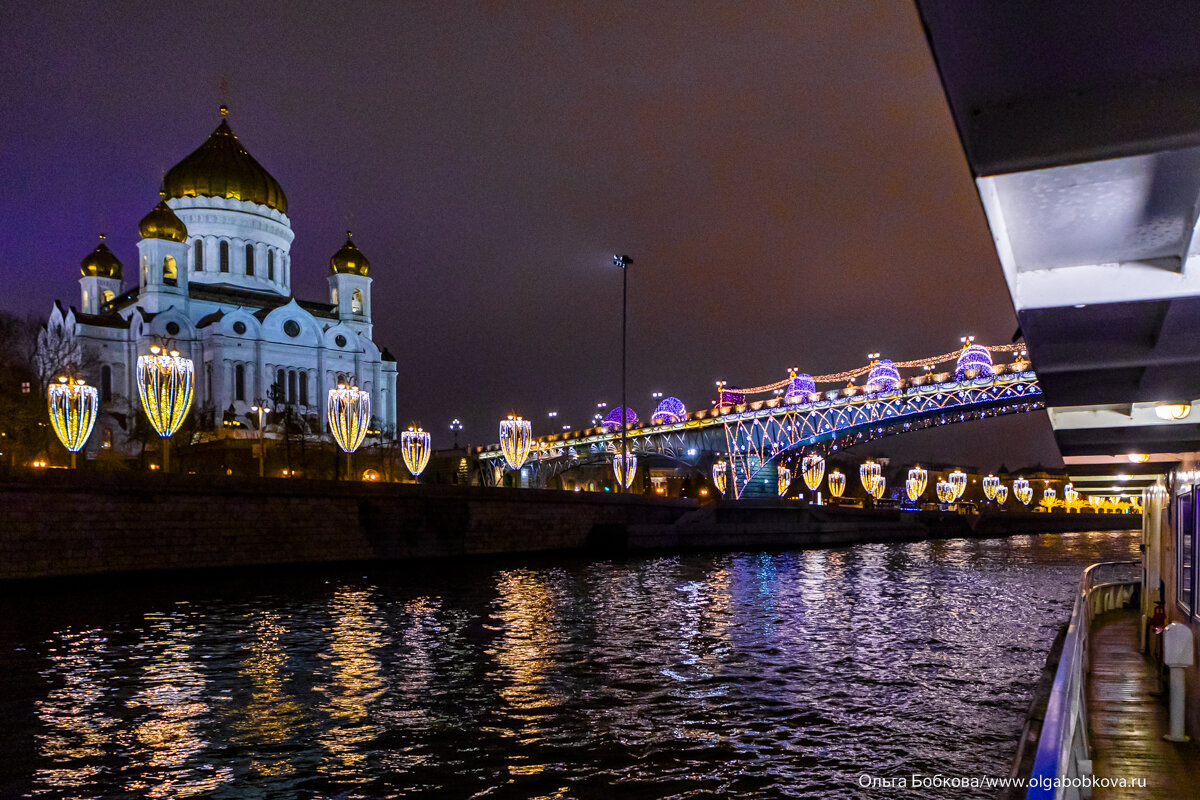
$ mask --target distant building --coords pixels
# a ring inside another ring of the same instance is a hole
[[[373,342],[370,262],[350,238],[329,260],[329,297],[323,301],[297,300],[291,293],[293,231],[287,213],[287,198],[280,184],[250,155],[224,119],[204,144],[165,173],[160,201],[140,223],[135,285],[125,288],[125,267],[102,241],[81,261],[81,307],[65,309],[56,303],[38,345],[45,371],[73,366],[101,391],[101,414],[88,449],[109,448],[128,453],[137,410],[136,359],[157,343],[194,360],[196,374],[193,413],[200,428],[256,424],[252,405],[289,406],[308,434],[326,433],[326,391],[340,383],[354,383],[370,393],[376,426],[387,433],[396,430],[396,359]]]

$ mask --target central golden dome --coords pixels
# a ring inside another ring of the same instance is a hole
[[[226,120],[222,119],[221,123],[204,144],[169,170],[164,177],[164,189],[167,198],[195,197],[220,197],[257,203],[287,213],[287,199],[281,186],[248,152],[233,133]]]

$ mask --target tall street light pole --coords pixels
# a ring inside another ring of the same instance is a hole
[[[613,255],[613,263],[622,270],[622,378],[621,401],[622,459],[622,474],[620,483],[624,484],[629,483],[628,487],[617,486],[619,491],[623,489],[632,490],[632,481],[626,481],[624,475],[629,473],[629,465],[627,431],[627,424],[629,416],[626,393],[627,374],[626,369],[627,361],[626,354],[627,332],[627,298],[628,266],[633,263],[632,258],[627,255]]]
[[[257,412],[258,418],[259,459],[260,464],[259,475],[265,477],[265,458],[264,435],[264,429],[265,415],[270,412],[265,406],[265,401],[261,401],[263,405],[258,405],[252,406],[252,411]]]

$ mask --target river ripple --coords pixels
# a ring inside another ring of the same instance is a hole
[[[53,592],[0,600],[0,664],[7,688],[0,702],[0,796],[63,797],[488,797],[741,797],[876,798],[925,795],[859,787],[859,776],[1005,774],[1045,652],[1068,612],[1072,588],[1086,563],[1137,557],[1137,538],[1128,534],[1094,533],[857,546],[826,550],[432,565],[349,574],[160,585],[152,590]],[[935,792],[939,797],[990,797],[994,792]]]

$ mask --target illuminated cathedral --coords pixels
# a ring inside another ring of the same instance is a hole
[[[285,410],[303,433],[319,436],[328,432],[326,400],[329,389],[350,382],[370,393],[374,428],[386,435],[396,430],[396,359],[373,342],[370,263],[350,236],[329,261],[329,296],[323,301],[298,300],[291,293],[293,235],[284,188],[250,154],[231,130],[222,107],[222,119],[207,141],[164,174],[160,202],[140,221],[136,278],[126,285],[125,267],[102,240],[81,262],[80,307],[64,309],[57,302],[40,340],[40,357],[49,369],[73,368],[100,390],[100,416],[88,448],[130,452],[138,401],[135,364],[154,344],[179,351],[195,364],[194,430],[204,432],[257,426],[254,406]]]

